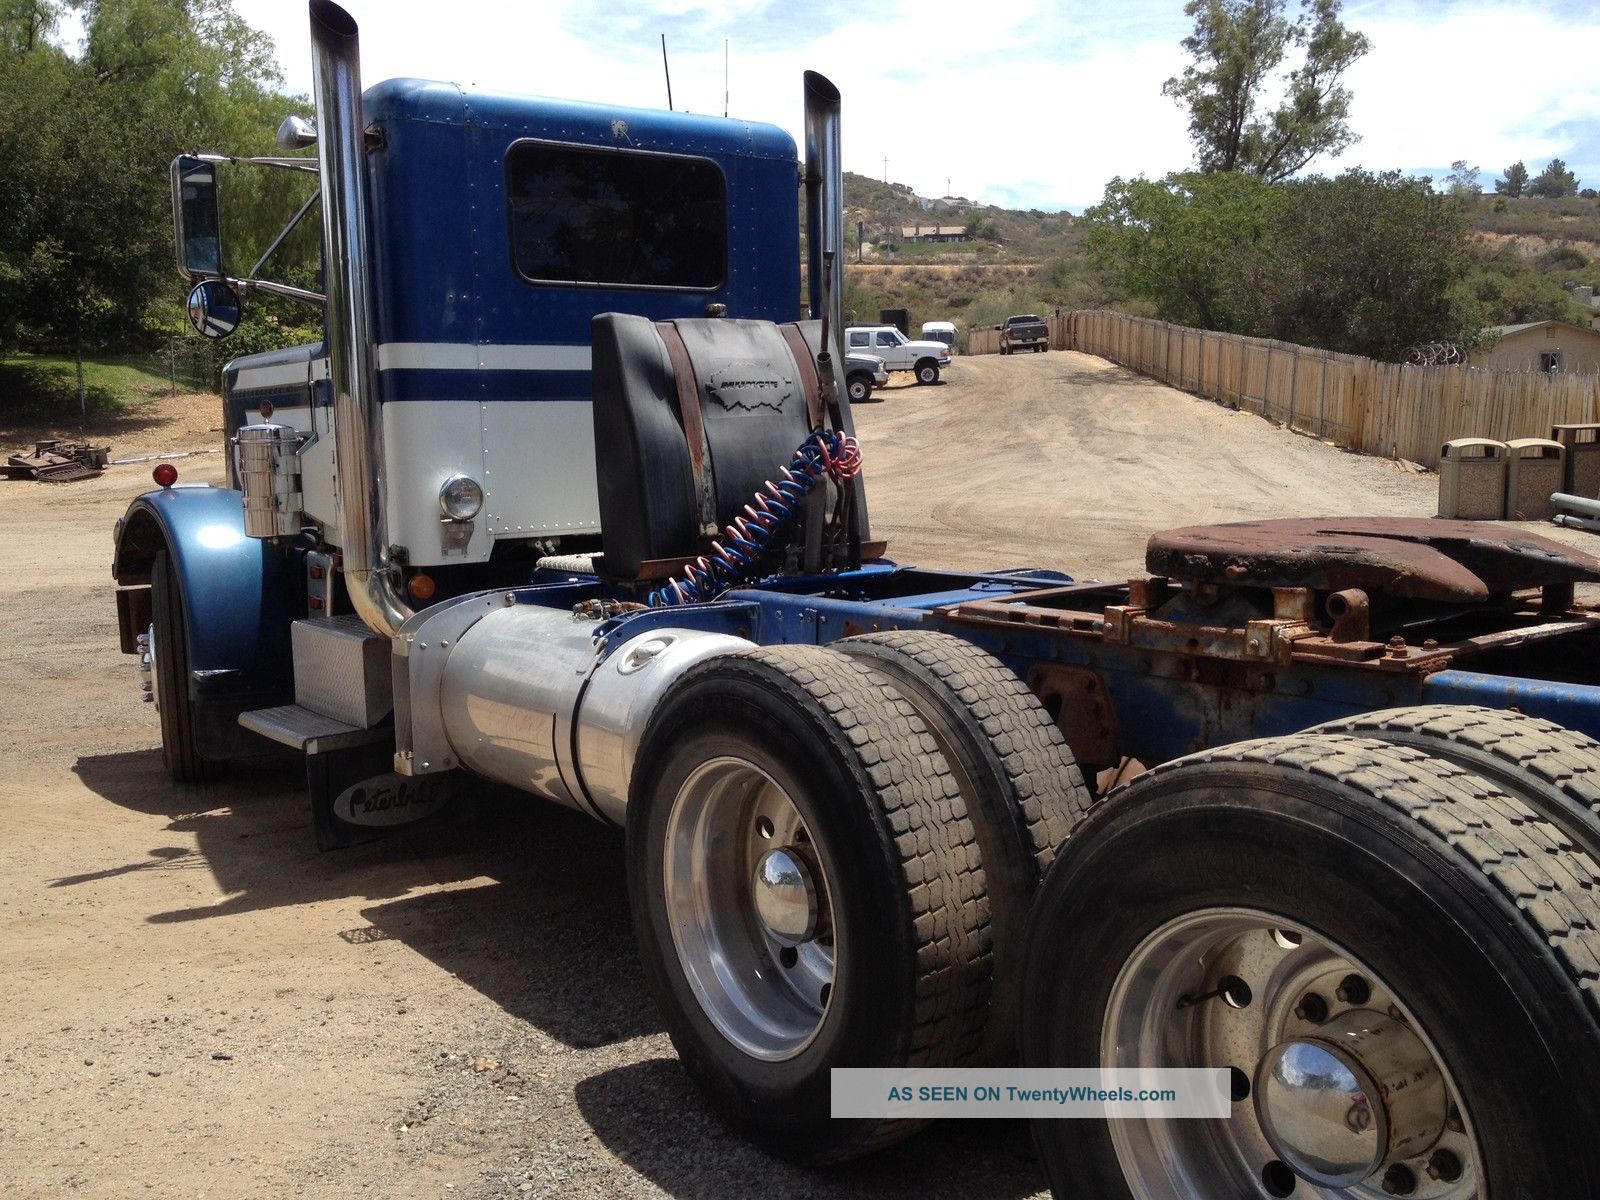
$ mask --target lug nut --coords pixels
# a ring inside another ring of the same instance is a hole
[[[1434,1180],[1449,1183],[1458,1181],[1462,1174],[1462,1164],[1458,1156],[1448,1149],[1438,1149],[1430,1157],[1426,1170],[1427,1175]]]
[[[1391,1166],[1383,1176],[1382,1185],[1387,1194],[1398,1196],[1409,1196],[1415,1192],[1417,1185],[1416,1175],[1403,1164],[1398,1163]]]
[[[1328,1019],[1329,1007],[1326,1000],[1319,994],[1314,992],[1307,992],[1293,1011],[1299,1019],[1315,1024],[1320,1024]]]
[[[1366,1004],[1371,996],[1371,987],[1361,975],[1352,974],[1347,976],[1341,981],[1336,990],[1336,998],[1346,1004],[1359,1007]]]

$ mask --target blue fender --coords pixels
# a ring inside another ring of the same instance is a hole
[[[303,553],[244,535],[242,497],[238,491],[212,487],[176,487],[151,491],[136,498],[116,527],[113,573],[119,585],[118,604],[124,651],[133,651],[132,639],[148,624],[150,568],[159,550],[167,549],[182,597],[190,674],[188,690],[196,705],[196,716],[209,752],[231,748],[238,742],[237,714],[247,709],[290,702],[293,693],[290,625],[305,614]]]

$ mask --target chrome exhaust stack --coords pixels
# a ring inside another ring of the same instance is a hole
[[[825,338],[824,349],[836,364],[843,364],[843,263],[844,259],[841,127],[841,94],[835,85],[820,73],[807,71],[804,76],[804,138],[809,299],[811,319],[822,319]]]
[[[377,402],[372,326],[371,267],[366,231],[367,191],[357,23],[332,0],[309,0],[318,161],[320,171],[326,304],[325,330],[333,392],[333,422],[337,448],[340,533],[344,575],[355,611],[374,632],[390,639],[413,612],[396,588],[397,573],[388,560],[383,501],[383,443],[381,409]]]

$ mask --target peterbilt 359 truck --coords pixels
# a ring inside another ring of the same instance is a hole
[[[117,524],[114,568],[124,649],[140,656],[174,781],[187,785],[259,753],[302,755],[318,837],[326,847],[437,810],[449,795],[490,779],[625,829],[628,886],[645,978],[686,1070],[729,1124],[780,1154],[818,1164],[861,1155],[911,1133],[915,1120],[830,1118],[833,1067],[1199,1067],[1227,1073],[1229,1118],[1039,1120],[1034,1133],[1051,1187],[1070,1197],[1576,1197],[1600,1194],[1600,744],[1600,616],[1575,591],[1600,581],[1600,561],[1515,528],[1441,521],[1295,520],[1180,529],[1150,539],[1146,575],[1115,585],[1035,570],[930,571],[896,563],[871,529],[863,458],[840,381],[840,98],[824,77],[807,75],[803,155],[781,129],[739,121],[488,94],[409,79],[360,89],[355,23],[328,0],[311,0],[317,121],[287,120],[280,141],[317,151],[256,164],[315,175],[324,249],[321,292],[229,272],[217,211],[217,154],[186,154],[173,165],[179,256],[201,332],[226,333],[253,292],[273,289],[323,307],[321,343],[232,361],[224,374],[233,486],[178,486],[168,468]],[[808,225],[807,313],[799,313],[801,209]]]

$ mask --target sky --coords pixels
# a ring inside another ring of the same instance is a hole
[[[724,111],[724,40],[729,114],[800,130],[802,71],[819,69],[842,89],[844,168],[883,179],[909,185],[922,196],[955,195],[1006,207],[1077,211],[1098,201],[1112,176],[1160,176],[1193,163],[1184,114],[1160,89],[1185,63],[1179,42],[1190,27],[1179,0],[1005,0],[991,11],[979,0],[712,0],[643,0],[606,6],[580,0],[346,0],[361,29],[363,82],[408,74],[504,90],[635,106],[665,107],[660,35],[666,35],[675,108],[717,115]],[[1523,158],[1533,173],[1557,155],[1590,186],[1600,179],[1600,6],[1569,0],[1346,0],[1345,22],[1369,36],[1373,49],[1348,75],[1356,144],[1340,158],[1317,160],[1314,171],[1359,166],[1442,176],[1456,158],[1482,168],[1486,191],[1508,164]],[[288,88],[310,92],[306,9],[294,0],[233,0],[238,13],[273,37]]]

